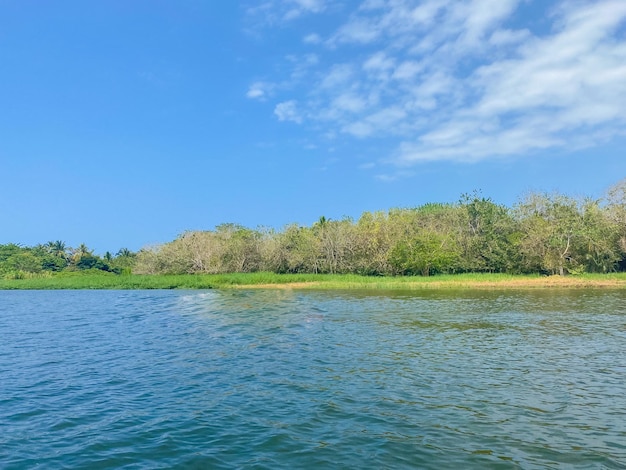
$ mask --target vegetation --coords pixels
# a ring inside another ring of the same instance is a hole
[[[0,277],[7,279],[19,279],[48,277],[55,273],[68,273],[94,270],[98,272],[117,274],[130,274],[136,258],[136,254],[125,248],[120,249],[115,256],[108,252],[102,257],[96,255],[84,244],[74,248],[68,246],[62,241],[50,241],[50,242],[32,247],[24,247],[18,244],[10,243],[4,245],[0,244]]]
[[[600,200],[578,199],[560,194],[535,193],[527,195],[510,209],[476,193],[464,195],[457,204],[427,204],[419,207],[362,214],[359,219],[332,220],[322,217],[310,227],[291,224],[281,231],[252,229],[232,224],[219,225],[215,230],[187,232],[169,243],[139,251],[133,272],[147,274],[209,274],[233,272],[248,272],[351,274],[374,276],[422,275],[470,273],[551,274],[609,273],[626,270],[626,179],[609,190],[606,197]]]
[[[145,248],[136,253],[124,249],[99,256],[83,244],[76,248],[69,247],[61,240],[31,247],[14,244],[0,245],[0,278],[29,281],[30,285],[44,284],[73,285],[92,279],[105,286],[131,286],[142,287],[142,283],[192,287],[222,285],[225,278],[188,277],[172,279],[171,275],[195,274],[257,273],[257,279],[268,277],[268,273],[298,275],[315,274],[373,276],[422,276],[475,273],[554,275],[619,272],[626,270],[626,179],[609,189],[603,199],[575,198],[561,194],[531,193],[522,198],[512,207],[506,207],[476,193],[463,195],[456,204],[428,204],[418,207],[363,213],[357,221],[349,218],[334,220],[323,217],[310,226],[291,224],[281,230],[249,228],[234,224],[223,224],[210,231],[190,231],[163,245]],[[130,276],[130,272],[142,275],[161,275],[157,278]],[[82,272],[91,276],[78,276]]]
[[[155,275],[121,275],[92,271],[74,272],[18,279],[0,279],[0,289],[8,290],[13,289],[204,289],[273,288],[322,289],[413,290],[436,289],[486,289],[575,288],[599,287],[610,288],[626,288],[626,273],[594,274],[583,274],[575,276],[553,276],[476,273],[432,276],[408,276],[386,277],[364,276],[349,274],[281,274],[261,272],[256,273]]]

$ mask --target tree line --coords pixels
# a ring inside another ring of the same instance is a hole
[[[84,243],[75,248],[68,246],[64,241],[58,240],[30,247],[14,243],[0,244],[0,275],[7,278],[20,278],[49,273],[94,270],[115,273],[115,274],[130,273],[135,262],[136,254],[125,248],[120,249],[115,255],[107,251],[103,256],[95,255]]]
[[[0,245],[0,274],[11,276],[50,271],[76,271],[94,269],[118,273],[131,272],[139,274],[225,273],[266,271],[278,273],[352,273],[364,275],[424,275],[475,272],[564,274],[570,273],[597,272],[603,273],[626,270],[626,178],[608,190],[603,199],[577,198],[558,193],[529,193],[509,208],[477,193],[463,195],[456,204],[430,203],[416,207],[364,213],[357,219],[345,218],[335,221],[322,216],[310,226],[291,224],[280,230],[260,228],[252,229],[228,222],[208,231],[187,231],[171,242],[141,249],[137,254],[124,249],[114,254],[96,255],[84,245],[72,249],[59,241],[25,248],[14,244]]]
[[[349,218],[334,221],[323,217],[310,226],[291,224],[281,230],[248,228],[235,224],[221,224],[211,231],[188,231],[169,243],[141,250],[137,255],[134,272],[150,274],[165,273],[217,273],[267,271],[279,273],[354,273],[364,275],[429,275],[443,273],[483,272],[560,274],[590,272],[612,272],[626,269],[626,179],[612,187],[602,199],[576,198],[557,193],[530,193],[509,208],[495,202],[477,192],[465,195],[455,204],[430,203],[417,207],[364,213],[356,220]]]

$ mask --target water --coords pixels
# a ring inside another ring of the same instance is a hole
[[[0,469],[71,469],[370,468],[626,468],[626,292],[597,290],[502,292],[347,293],[261,290],[257,291],[36,291],[0,292]]]

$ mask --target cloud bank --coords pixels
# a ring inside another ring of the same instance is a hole
[[[574,149],[593,146],[626,133],[626,2],[619,0],[545,2],[514,0],[369,0],[343,3],[331,11],[323,0],[278,0],[265,4],[264,14],[286,23],[305,21],[307,16],[334,15],[339,25],[330,35],[311,30],[302,35],[302,44],[289,59],[293,72],[263,87],[250,85],[249,98],[265,98],[264,88],[276,87],[274,110],[276,118],[323,130],[324,135],[342,135],[357,139],[392,138],[396,143],[388,158],[397,165],[407,167],[424,161],[452,161],[473,162],[493,158],[530,155],[543,149]]]

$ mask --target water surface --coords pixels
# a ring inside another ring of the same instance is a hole
[[[404,293],[398,292],[326,292],[259,290],[247,291],[0,291],[0,469],[286,468],[626,468],[626,292],[602,290],[481,291]]]

